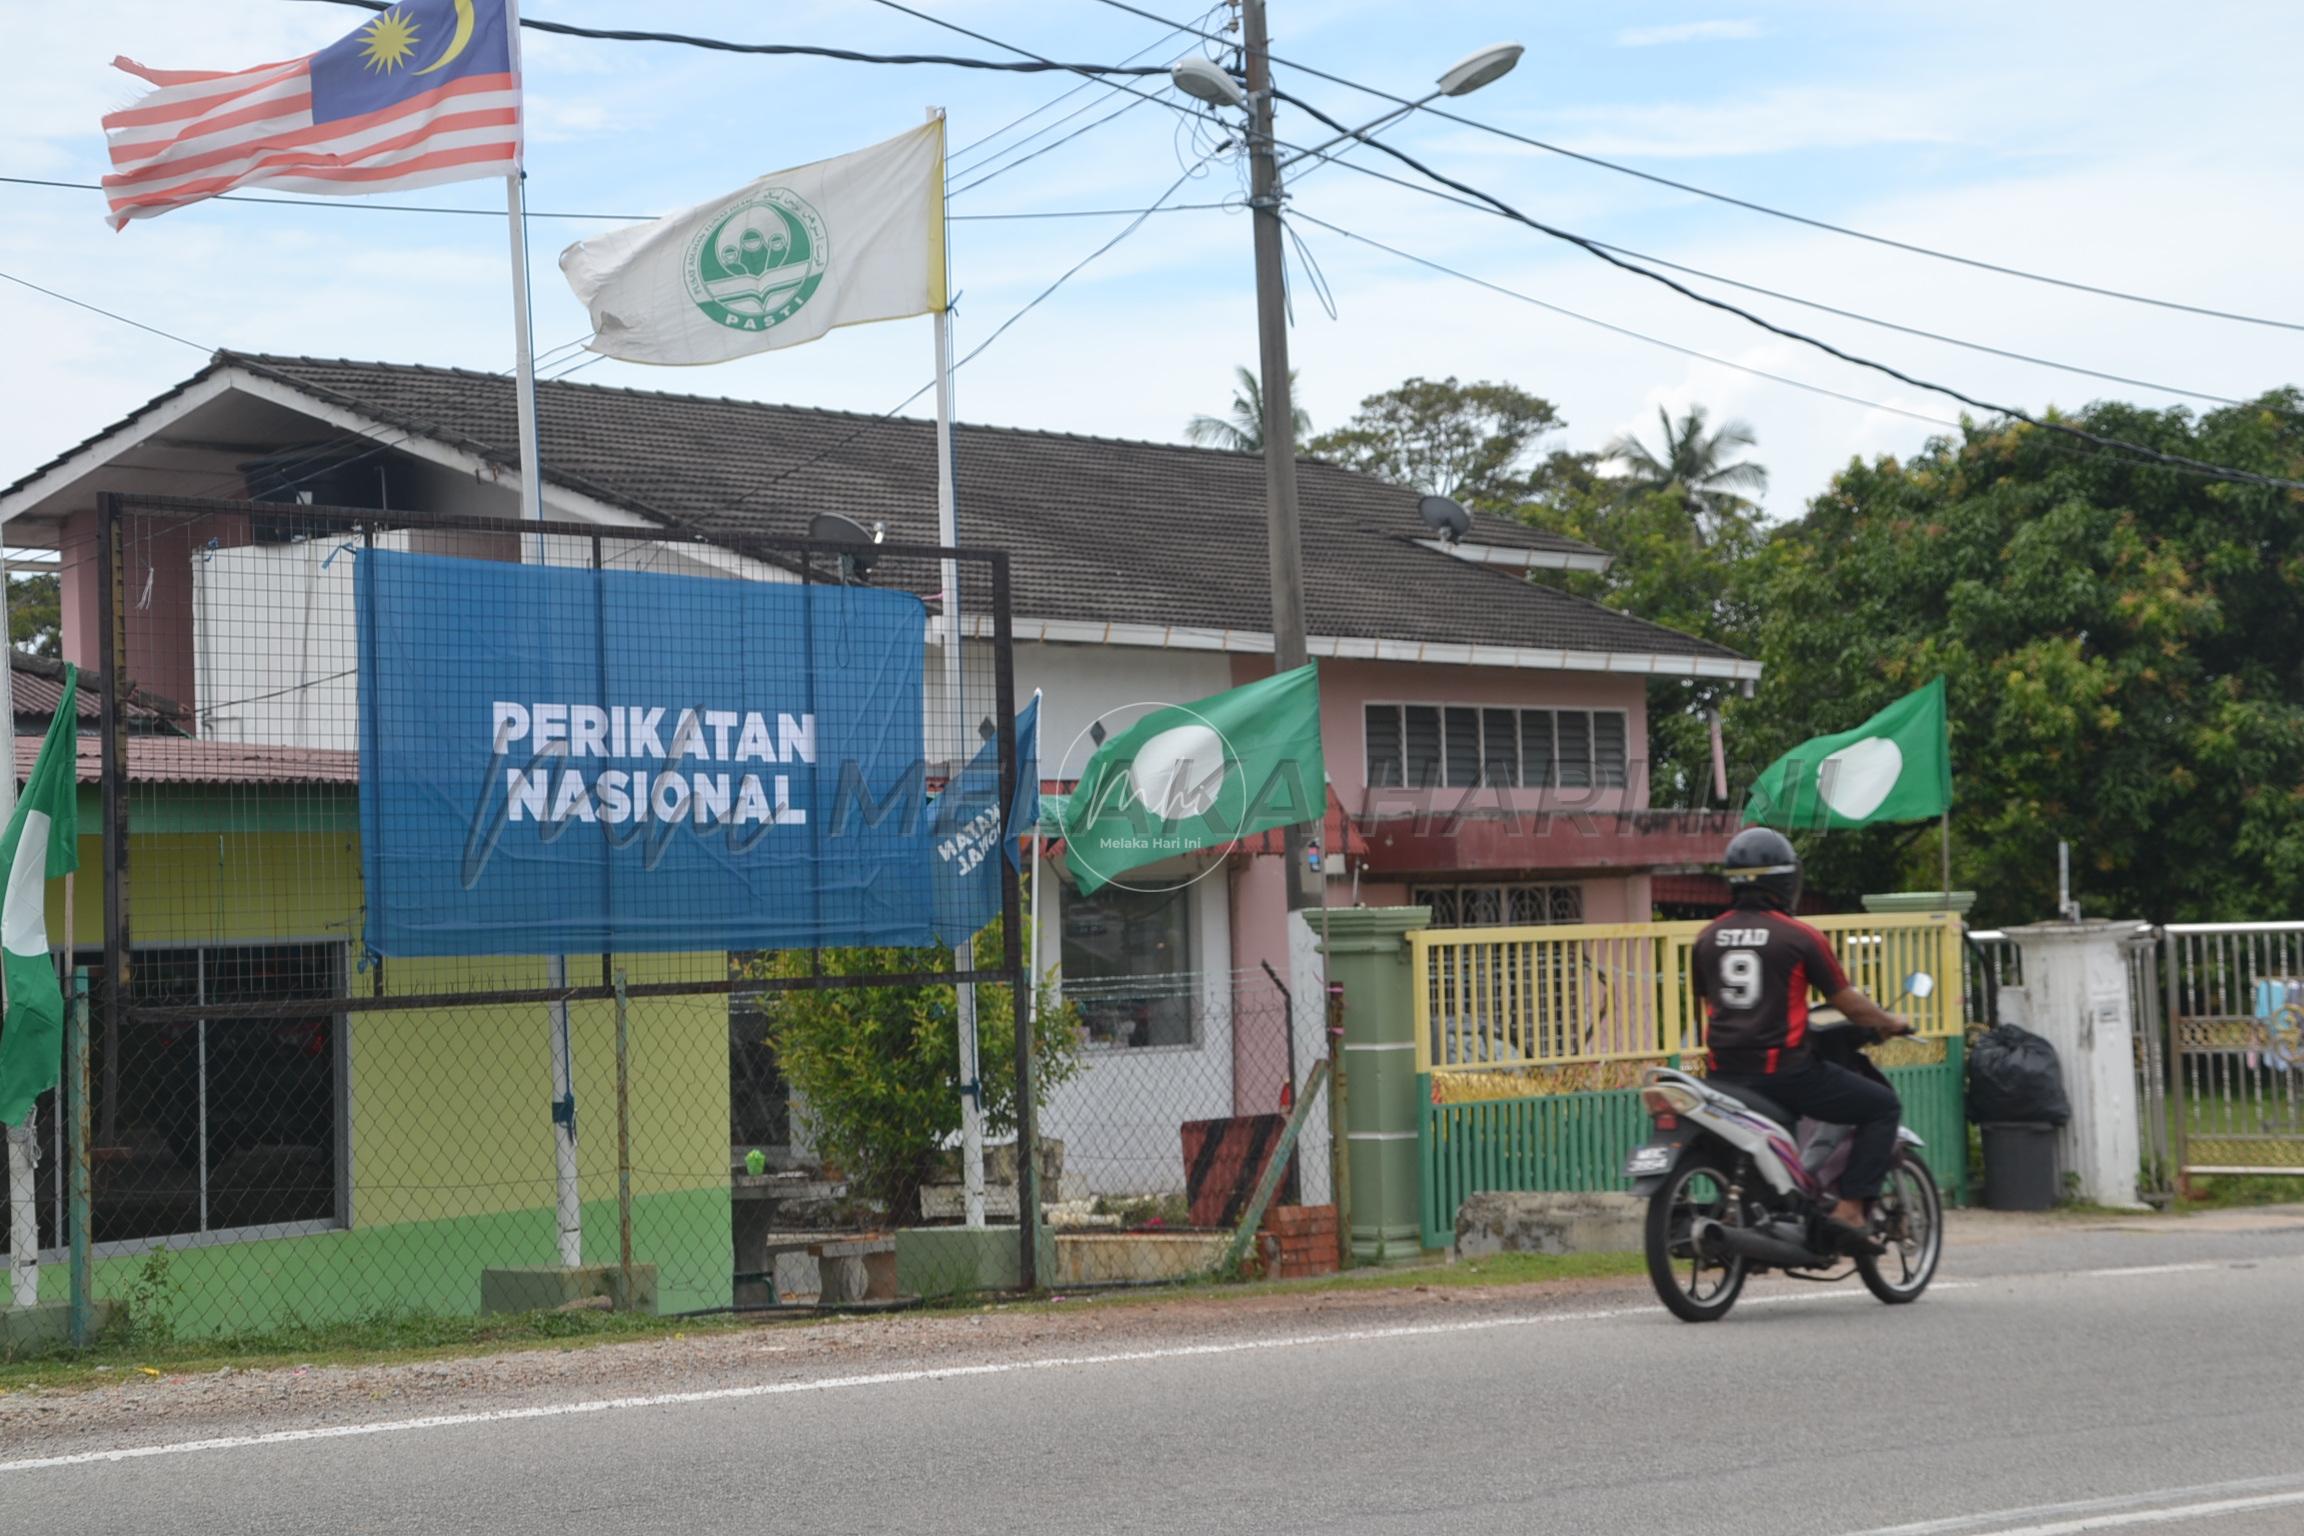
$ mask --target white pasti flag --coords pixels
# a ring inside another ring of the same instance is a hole
[[[732,195],[571,245],[559,257],[563,273],[591,316],[595,332],[589,349],[624,361],[673,365],[709,364],[814,340],[836,327],[939,311],[945,307],[944,126],[941,116],[917,129],[851,154],[764,176]]]

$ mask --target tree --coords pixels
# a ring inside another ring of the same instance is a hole
[[[1628,497],[1670,489],[1679,490],[1696,516],[1692,529],[1699,542],[1709,541],[1714,523],[1730,514],[1748,514],[1756,510],[1755,503],[1743,493],[1764,490],[1768,478],[1764,467],[1747,460],[1728,462],[1731,451],[1756,446],[1757,436],[1746,423],[1731,420],[1707,434],[1707,410],[1701,405],[1692,405],[1676,424],[1664,408],[1657,410],[1663,439],[1661,450],[1652,450],[1629,432],[1613,439],[1603,451],[1603,458],[1624,464],[1628,474],[1619,483]]]
[[[1749,653],[1756,619],[1750,581],[1754,558],[1767,542],[1756,520],[1740,510],[1725,510],[1713,519],[1709,537],[1701,537],[1685,492],[1673,487],[1626,496],[1617,483],[1597,474],[1595,456],[1555,453],[1533,473],[1520,513],[1531,524],[1595,545],[1613,557],[1606,572],[1537,572],[1532,577],[1652,623]],[[1649,683],[1648,731],[1650,803],[1657,806],[1701,806],[1711,798],[1710,712],[1725,705],[1733,686],[1719,681],[1657,678]]]
[[[2053,912],[2057,840],[2072,843],[2076,895],[2100,915],[2164,920],[2282,918],[2304,906],[2304,573],[2304,496],[2154,466],[2023,424],[1992,423],[1934,442],[1910,462],[1851,463],[1758,557],[1752,577],[1764,674],[1756,700],[1736,710],[1730,736],[1743,780],[1801,739],[1849,726],[1940,673],[1948,678],[1954,779],[1954,883],[1979,891],[1979,920],[2020,923]],[[2258,473],[2304,479],[2304,394],[2287,389],[2204,416],[2099,403],[2076,418],[2087,430]],[[1841,894],[1936,884],[1935,849],[1926,829],[1883,828],[1805,839],[1819,887]]]
[[[845,1169],[852,1189],[892,1220],[905,1223],[917,1215],[919,1194],[946,1143],[961,1130],[956,994],[952,985],[794,990],[772,994],[763,1010],[780,1068],[800,1099],[821,1155]],[[1011,988],[979,985],[976,992],[982,1105],[988,1135],[1013,1135],[1016,1127],[1015,1023]],[[1036,1086],[1041,1095],[1078,1073],[1083,1036],[1076,1011],[1042,991],[1034,1044]],[[819,956],[827,976],[864,976],[932,971],[951,952],[867,948],[825,951]],[[744,967],[755,979],[807,977],[815,956],[799,950],[764,953]],[[1001,961],[1001,927],[997,921],[978,934],[973,951],[978,968],[995,969]]]
[[[1259,375],[1248,367],[1235,367],[1236,386],[1231,406],[1226,416],[1195,415],[1187,424],[1186,435],[1196,445],[1247,453],[1260,453],[1264,446],[1265,405]],[[1300,406],[1294,406],[1297,375],[1293,369],[1289,375],[1293,436],[1300,445],[1311,435],[1311,419]]]
[[[52,572],[10,579],[7,592],[10,642],[17,650],[34,657],[53,658],[60,656],[60,577]]]
[[[1391,390],[1365,398],[1350,423],[1311,442],[1312,454],[1411,488],[1502,510],[1518,504],[1529,455],[1542,436],[1564,424],[1552,403],[1509,384],[1490,382],[1463,384],[1453,377],[1438,382],[1416,377]]]

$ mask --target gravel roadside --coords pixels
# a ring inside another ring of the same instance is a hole
[[[123,1368],[116,1385],[20,1389],[0,1396],[0,1461],[148,1443],[567,1402],[1020,1359],[1214,1343],[1273,1336],[1652,1303],[1644,1279],[1608,1278],[1490,1286],[1421,1286],[1405,1278],[1398,1288],[1251,1294],[1218,1291],[1156,1298],[1108,1294],[1050,1303],[820,1320],[773,1320],[742,1328],[401,1363],[204,1371],[153,1376]],[[2060,1251],[2059,1233],[2241,1234],[2297,1230],[2304,1208],[2289,1207],[2178,1218],[1953,1213],[1946,1229],[1950,1248],[1971,1250],[1986,1270],[1988,1250]]]
[[[1484,1316],[1524,1315],[1596,1305],[1600,1296],[1637,1304],[1648,1296],[1644,1281],[1597,1279],[1495,1287],[1412,1287],[1327,1293],[1139,1298],[1100,1295],[1036,1306],[996,1306],[972,1312],[926,1311],[813,1321],[775,1320],[740,1329],[405,1363],[210,1371],[152,1376],[128,1368],[115,1385],[18,1390],[0,1397],[0,1461],[150,1443],[587,1400],[1075,1354],[1085,1355]]]

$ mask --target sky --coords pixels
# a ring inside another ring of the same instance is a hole
[[[2304,238],[2295,155],[2304,117],[2291,65],[2304,49],[2304,8],[2199,0],[2175,10],[2117,0],[1612,4],[1271,0],[1274,51],[1352,83],[1414,96],[1464,53],[1506,39],[1528,49],[1517,71],[1453,107],[1476,120],[1746,200],[1993,262],[2198,305],[2304,322],[2294,260]],[[1130,223],[1128,217],[993,219],[992,215],[1206,203],[1153,216],[1020,319],[956,377],[961,420],[1173,442],[1195,412],[1221,412],[1256,347],[1251,242],[1239,164],[1179,113],[1075,78],[734,55],[525,33],[534,296],[537,348],[568,367],[589,325],[554,264],[566,243],[614,226],[558,214],[654,215],[900,132],[933,103],[950,113],[956,347],[963,355]],[[1754,428],[1771,518],[1794,517],[1851,458],[1910,454],[1961,416],[1959,403],[1751,328],[1517,225],[1366,176],[1351,165],[1411,174],[1364,148],[1345,164],[1307,164],[1288,196],[1309,269],[1293,254],[1291,354],[1316,431],[1410,375],[1510,381],[1555,403],[1566,424],[1543,446],[1589,450],[1695,403]],[[4,484],[190,374],[213,347],[509,370],[514,349],[504,220],[380,211],[354,198],[283,208],[212,202],[111,232],[96,193],[0,183],[0,270],[184,338],[168,340],[0,281],[0,320],[14,344],[0,375],[0,482]],[[2000,348],[2212,395],[2242,398],[2304,378],[2304,334],[2161,310],[1986,273],[1784,222],[1420,114],[1384,136],[1431,166],[1579,234],[1779,292]],[[13,0],[13,82],[0,100],[0,175],[89,183],[104,169],[99,117],[143,88],[108,62],[121,53],[158,68],[240,68],[317,49],[362,24],[358,11],[306,0],[87,0],[35,6]],[[931,381],[932,331],[924,318],[845,330],[810,345],[697,371],[595,362],[583,382],[881,412]],[[1013,56],[872,0],[788,0],[775,7],[690,0],[529,0],[529,17],[878,51]],[[1981,398],[2067,410],[2104,397],[2212,409],[2212,403],[1994,357],[1692,279],[1777,321]],[[1053,59],[1163,63],[1205,43],[1097,0],[916,0],[915,9]],[[1382,99],[1283,65],[1281,87],[1354,124],[1389,110]],[[1587,318],[1574,319],[1346,239],[1313,218]],[[500,181],[387,199],[501,212]],[[1144,0],[1143,8],[1176,21],[1229,16],[1184,0]],[[1283,106],[1281,141],[1314,144],[1327,132]],[[1593,320],[1710,355],[1710,361],[1600,328]],[[1741,368],[1857,398],[1831,399]]]

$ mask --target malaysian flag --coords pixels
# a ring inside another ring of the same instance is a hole
[[[154,70],[122,57],[114,65],[159,87],[103,120],[115,173],[103,178],[114,228],[237,188],[258,185],[311,194],[356,195],[517,173],[521,152],[520,97],[513,0],[401,0],[331,46],[304,57],[234,72]]]

